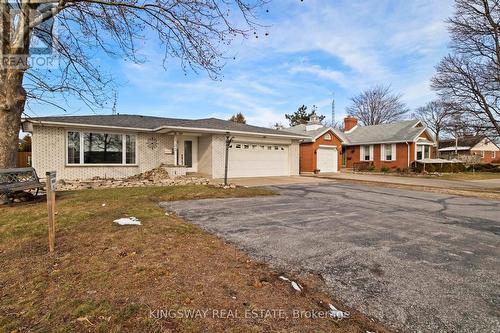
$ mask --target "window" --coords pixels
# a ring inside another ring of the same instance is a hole
[[[383,161],[395,161],[396,159],[396,144],[383,144],[385,145],[381,145],[381,156]]]
[[[430,158],[430,146],[428,145],[417,145],[416,152],[416,159],[419,160],[426,159]]]
[[[67,150],[67,154],[68,164],[79,164],[80,162],[80,133],[78,132],[68,132]]]
[[[136,145],[135,136],[133,135],[126,135],[126,164],[135,164],[136,162]]]
[[[122,164],[123,154],[122,147],[123,149],[123,139],[122,135],[116,134],[85,133],[84,133],[83,132],[84,152],[84,164]]]
[[[241,149],[241,144],[236,144],[236,146],[234,146],[238,149]]]
[[[136,164],[136,135],[85,132],[67,131],[67,164]]]
[[[267,146],[268,151],[269,150],[272,150],[272,146]]]
[[[362,145],[360,151],[361,149],[361,153],[360,160],[363,161],[371,161],[372,159],[372,146],[370,145]]]
[[[331,141],[332,138],[330,133],[328,133],[324,135],[324,140],[329,141]]]
[[[279,147],[278,146],[274,146],[275,151],[276,150],[279,150]]]
[[[249,145],[246,144],[242,147],[244,147],[244,149],[249,149]]]

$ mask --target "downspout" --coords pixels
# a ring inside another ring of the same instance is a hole
[[[407,147],[407,168],[411,167],[410,166],[410,148],[409,143],[410,142],[406,141]]]

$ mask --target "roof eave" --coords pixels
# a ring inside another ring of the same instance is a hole
[[[233,130],[202,128],[182,126],[162,126],[150,129],[146,128],[129,127],[121,126],[99,125],[64,122],[42,121],[40,120],[24,119],[23,122],[29,122],[35,125],[60,126],[66,127],[107,129],[143,132],[153,133],[163,130],[186,131],[203,133],[222,134],[235,134],[256,136],[295,139],[299,140],[302,139],[307,139],[307,137],[301,135],[287,134],[270,133],[256,132]]]

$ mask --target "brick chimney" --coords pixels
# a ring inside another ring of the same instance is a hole
[[[344,130],[345,132],[349,131],[355,127],[356,125],[357,127],[358,122],[357,118],[356,118],[352,116],[348,116],[344,118]]]

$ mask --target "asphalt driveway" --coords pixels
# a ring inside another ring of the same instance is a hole
[[[317,184],[275,186],[282,195],[271,197],[199,200],[161,203],[165,208],[234,244],[257,258],[270,263],[277,268],[299,273],[306,271],[321,274],[326,284],[327,291],[350,306],[404,331],[413,332],[500,332],[500,202],[433,193],[351,184],[329,182]]]

